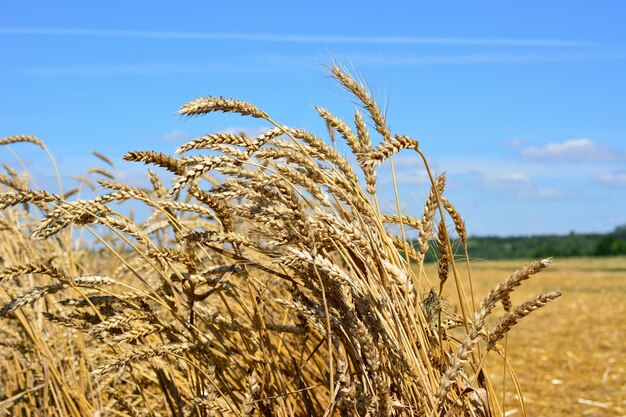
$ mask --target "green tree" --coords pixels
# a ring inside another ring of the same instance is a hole
[[[613,234],[614,235],[618,238],[626,241],[626,224],[615,227]]]
[[[626,240],[619,237],[616,234],[612,233],[604,236],[601,239],[598,243],[594,254],[597,256],[609,256],[626,254]]]

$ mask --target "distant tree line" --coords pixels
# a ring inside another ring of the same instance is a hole
[[[544,235],[509,237],[488,236],[470,237],[467,242],[470,257],[474,259],[490,259],[488,260],[531,258],[556,257],[560,258],[584,256],[607,256],[626,255],[626,224],[618,227],[612,232],[604,234],[598,233],[578,233],[572,232],[567,235]],[[437,256],[436,250],[427,254],[427,261],[434,261]],[[461,254],[459,242],[452,242],[457,252]],[[434,241],[432,246],[436,247]]]

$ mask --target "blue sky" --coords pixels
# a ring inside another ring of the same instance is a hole
[[[182,142],[205,133],[230,129],[256,131],[266,125],[246,118],[223,115],[184,120],[174,114],[181,104],[202,95],[222,95],[251,101],[284,124],[325,134],[325,129],[311,105],[325,106],[345,119],[352,119],[352,100],[330,80],[322,66],[336,60],[363,77],[386,108],[392,131],[417,138],[436,171],[448,173],[448,195],[465,217],[470,233],[504,235],[606,231],[626,222],[626,38],[626,3],[620,1],[432,2],[239,2],[235,3],[186,1],[182,6],[157,2],[19,2],[0,4],[0,137],[21,133],[34,134],[44,140],[60,162],[64,177],[80,174],[97,162],[88,153],[95,149],[117,160],[117,172],[131,181],[138,181],[143,168],[119,161],[125,151],[153,149],[170,153]],[[418,216],[427,191],[422,170],[413,154],[405,153],[396,160],[405,210]],[[42,184],[54,183],[46,156],[23,144],[13,146]],[[0,162],[15,163],[12,154],[0,148]],[[383,192],[380,199],[391,208],[393,200]],[[389,184],[389,176],[381,175],[382,188]]]

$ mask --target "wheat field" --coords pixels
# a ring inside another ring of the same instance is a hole
[[[466,253],[467,234],[463,219],[445,193],[445,175],[433,175],[416,139],[389,131],[386,117],[366,88],[338,66],[329,69],[335,80],[358,104],[348,123],[322,107],[314,107],[334,139],[345,141],[353,154],[343,155],[327,141],[303,129],[283,125],[261,109],[245,101],[221,97],[202,97],[179,108],[182,117],[211,116],[216,112],[233,113],[261,120],[274,126],[257,137],[226,133],[208,133],[181,146],[170,155],[147,150],[128,150],[125,163],[147,164],[144,187],[118,182],[110,169],[116,162],[99,153],[93,155],[100,163],[78,179],[77,186],[59,184],[58,194],[34,187],[29,171],[5,167],[0,198],[1,217],[0,326],[0,412],[7,415],[110,416],[333,416],[499,416],[511,409],[524,415],[523,388],[513,363],[505,360],[521,350],[527,354],[519,376],[525,376],[526,363],[542,364],[543,354],[526,349],[526,341],[507,336],[512,328],[535,319],[525,317],[559,297],[562,284],[546,285],[536,274],[551,266],[552,259],[534,260],[494,276],[454,256]],[[404,215],[399,204],[393,212],[381,212],[377,197],[377,172],[383,164],[399,152],[412,152],[421,157],[430,179],[420,219]],[[13,135],[0,140],[0,145],[23,143],[49,152],[43,141],[30,135]],[[438,255],[436,267],[424,263],[429,250]],[[505,367],[509,384],[490,370]],[[540,281],[541,291],[518,291]],[[512,398],[501,398],[513,386]],[[139,205],[147,216],[134,214]],[[574,355],[587,361],[590,353]],[[409,243],[408,236],[417,236],[415,245]],[[529,395],[529,407],[539,403]],[[570,295],[568,306],[578,305]]]

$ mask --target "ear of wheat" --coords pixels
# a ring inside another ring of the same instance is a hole
[[[149,188],[143,189],[115,182],[113,173],[97,166],[88,172],[108,178],[98,183],[108,191],[92,198],[69,201],[67,195],[29,189],[14,175],[3,180],[4,192],[0,197],[4,267],[0,272],[0,334],[4,372],[0,376],[0,412],[23,416],[36,409],[47,415],[237,415],[486,416],[496,414],[498,397],[483,368],[486,354],[503,353],[499,341],[520,319],[558,297],[558,293],[547,293],[514,307],[510,298],[514,288],[550,264],[548,259],[522,267],[485,296],[474,310],[455,262],[453,244],[466,246],[465,223],[444,194],[445,176],[434,177],[423,158],[432,182],[421,219],[397,213],[380,214],[376,198],[376,169],[399,152],[421,152],[418,141],[408,136],[392,134],[378,105],[365,87],[336,65],[331,74],[360,104],[352,127],[326,109],[315,108],[330,129],[346,141],[357,163],[308,131],[278,124],[265,112],[245,101],[216,97],[199,98],[183,106],[179,112],[185,116],[198,116],[219,111],[262,119],[275,127],[254,138],[230,134],[207,134],[179,147],[174,157],[149,151],[130,151],[124,159],[149,164],[175,177],[169,190],[157,171],[148,171]],[[434,247],[440,255],[437,285],[426,273],[425,254]],[[463,315],[448,311],[441,295],[450,280]],[[0,145],[24,141],[46,148],[38,138],[22,135],[0,139]],[[493,328],[485,324],[499,301],[508,307]],[[121,207],[144,205],[150,214],[140,221]],[[405,227],[417,232],[417,246],[403,238]],[[81,246],[77,230],[93,234],[92,240]],[[82,193],[84,184],[96,185],[84,177],[75,192]],[[114,164],[100,153],[93,153],[110,168]],[[449,237],[447,221],[455,228],[458,238]],[[372,133],[362,112],[371,120]],[[193,150],[197,156],[179,156]]]

